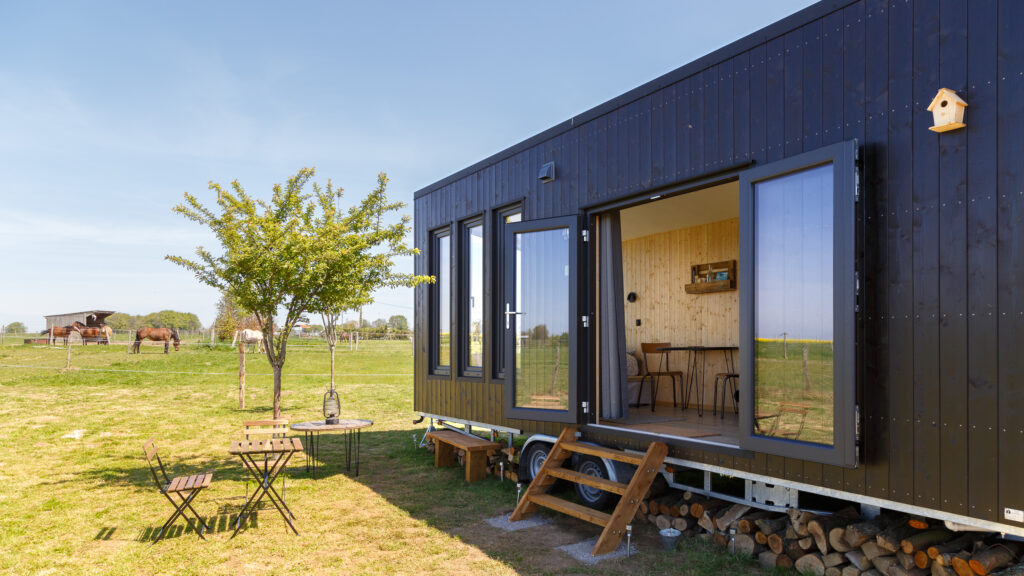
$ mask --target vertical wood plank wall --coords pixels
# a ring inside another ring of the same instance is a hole
[[[675,346],[690,345],[719,346],[738,344],[739,302],[738,291],[698,294],[687,294],[682,287],[690,281],[690,265],[738,259],[739,218],[680,229],[623,241],[623,289],[625,293],[637,292],[637,302],[624,304],[627,348],[641,357],[641,342],[668,342]],[[714,373],[726,371],[721,353],[707,353],[705,387],[712,386]],[[684,370],[688,360],[684,352],[671,352],[670,365],[673,370]],[[659,388],[658,402],[672,404],[672,389],[667,382]],[[709,407],[712,397],[710,388],[705,396]],[[636,326],[635,319],[641,319],[641,326]]]
[[[761,454],[746,458],[674,446],[675,456],[1002,522],[1002,507],[1024,508],[1024,456],[1024,248],[1024,35],[1017,33],[1024,18],[1024,2],[1005,0],[827,0],[530,139],[419,193],[415,202],[416,272],[426,274],[429,231],[484,214],[489,250],[493,250],[494,210],[520,202],[526,221],[584,212],[582,208],[646,193],[748,161],[762,164],[854,137],[862,144],[864,194],[859,244],[863,274],[858,389],[863,425],[859,468],[851,470]],[[416,288],[415,410],[522,428],[526,433],[558,433],[559,425],[504,419],[503,381],[493,378],[492,350],[485,348],[485,378],[430,376],[427,356],[429,286]],[[932,117],[925,109],[940,86],[951,88],[967,100],[966,129],[937,134],[928,130]],[[494,336],[495,292],[488,272],[485,335]],[[548,184],[537,181],[539,166],[554,160],[558,177]],[[591,439],[615,445],[643,447],[606,433]]]

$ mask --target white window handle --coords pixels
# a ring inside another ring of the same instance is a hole
[[[510,329],[510,317],[513,315],[521,315],[524,313],[516,311],[512,311],[511,308],[510,303],[506,303],[506,308],[504,313],[506,317],[506,329]]]

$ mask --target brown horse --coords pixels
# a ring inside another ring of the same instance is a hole
[[[160,341],[164,342],[164,352],[166,355],[169,351],[169,344],[172,339],[175,350],[179,350],[180,339],[176,330],[165,328],[156,328],[144,327],[137,330],[136,337],[132,349],[134,353],[140,353],[141,342],[146,339],[154,341]]]
[[[77,331],[74,326],[69,325],[67,326],[59,327],[55,326],[43,331],[41,334],[44,334],[48,335],[48,345],[52,345],[56,344],[57,339],[63,339],[63,344],[66,345],[71,334]]]
[[[111,333],[111,329],[105,325],[100,327],[89,327],[76,320],[72,327],[80,336],[84,345],[90,342],[95,342],[99,344],[109,344]]]

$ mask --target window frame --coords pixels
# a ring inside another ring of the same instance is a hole
[[[741,382],[740,447],[751,451],[851,468],[857,466],[856,429],[856,350],[857,344],[856,293],[857,271],[856,248],[856,199],[858,180],[856,157],[858,143],[852,139],[740,172],[740,261],[739,265],[740,303],[740,376]],[[828,164],[833,166],[833,388],[833,446],[827,446],[803,441],[758,435],[754,433],[754,321],[755,317],[754,270],[754,190],[755,184]]]
[[[505,232],[508,225],[504,220],[509,216],[518,214],[521,222],[526,220],[523,202],[516,203],[494,210],[492,230],[489,235],[492,240],[491,249],[491,296],[488,300],[492,303],[504,303],[505,291],[505,248],[506,236]],[[491,371],[492,378],[496,380],[504,380],[506,372],[506,353],[505,344],[506,334],[503,329],[504,323],[504,317],[502,305],[493,305],[490,320],[492,328],[490,331]]]
[[[453,291],[452,280],[454,263],[452,259],[452,228],[449,224],[430,232],[430,273],[438,280],[430,286],[431,297],[430,302],[430,323],[429,346],[431,374],[435,375],[448,376],[452,375],[453,349],[451,345],[452,332],[452,309]],[[439,277],[441,270],[441,251],[440,246],[441,238],[449,238],[448,254],[449,264],[447,272],[448,276],[449,324],[448,328],[449,336],[449,360],[447,365],[440,364],[439,359],[441,342],[440,338],[441,328],[440,324],[441,300],[442,296]]]
[[[460,222],[458,248],[459,255],[456,268],[460,270],[459,285],[458,336],[459,375],[463,377],[482,378],[485,372],[487,339],[484,325],[487,318],[486,312],[482,311],[480,332],[483,343],[481,350],[481,366],[469,366],[471,344],[469,340],[471,329],[470,307],[471,287],[470,236],[469,229],[476,226],[481,226],[481,241],[483,242],[480,274],[481,282],[481,309],[485,309],[486,291],[485,265],[487,246],[487,233],[486,218],[482,214]]]

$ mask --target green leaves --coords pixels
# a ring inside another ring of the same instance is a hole
[[[363,199],[346,210],[341,208],[342,189],[327,181],[325,188],[312,181],[316,170],[305,167],[283,185],[275,185],[269,200],[255,199],[235,180],[228,189],[211,181],[208,188],[217,193],[216,207],[207,207],[189,193],[173,211],[210,229],[220,244],[216,254],[200,245],[192,258],[170,255],[165,258],[192,272],[198,280],[223,292],[241,307],[254,313],[264,334],[267,357],[277,373],[285,361],[288,336],[304,312],[335,313],[370,303],[375,290],[384,286],[413,286],[432,278],[395,272],[394,258],[418,253],[405,240],[411,229],[411,218],[402,215],[395,223],[387,223],[390,214],[406,207],[403,203],[389,201],[386,194],[388,179],[385,173],[379,173],[377,187]],[[279,396],[279,383],[275,377],[275,414]]]

